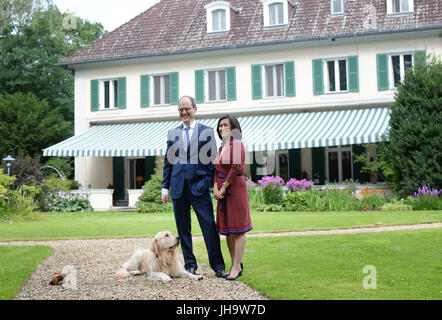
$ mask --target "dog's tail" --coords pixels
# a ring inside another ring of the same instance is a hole
[[[125,278],[130,276],[130,274],[126,269],[122,268],[118,270],[115,275],[117,279],[118,278],[121,279],[121,278]]]

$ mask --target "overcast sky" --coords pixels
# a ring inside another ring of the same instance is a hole
[[[115,29],[149,8],[161,0],[52,0],[62,12],[70,12],[83,19],[87,19],[92,22],[100,22],[109,33]]]

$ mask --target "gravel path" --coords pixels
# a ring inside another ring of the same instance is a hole
[[[201,264],[196,272],[203,275],[204,279],[200,281],[194,281],[187,279],[175,279],[171,282],[166,283],[150,280],[144,275],[118,280],[114,276],[120,265],[128,259],[136,248],[145,248],[149,246],[151,239],[146,237],[140,239],[114,239],[46,241],[36,242],[5,242],[0,245],[28,246],[37,245],[50,246],[54,248],[54,254],[43,261],[38,267],[17,296],[15,300],[175,300],[265,300],[266,298],[240,281],[228,281],[215,277],[214,273],[208,266]],[[264,234],[249,234],[248,237],[295,236],[372,232],[442,228],[442,223],[370,228],[360,228],[318,231],[308,231]],[[70,271],[62,286],[50,286],[49,282],[54,272],[64,271]],[[195,237],[195,241],[199,241],[202,237]]]

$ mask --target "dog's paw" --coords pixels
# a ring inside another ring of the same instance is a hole
[[[115,277],[119,279],[125,278],[130,276],[130,273],[125,269],[121,269],[116,272]]]

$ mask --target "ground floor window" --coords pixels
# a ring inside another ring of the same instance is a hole
[[[353,171],[352,150],[352,146],[343,146],[339,147],[332,147],[326,148],[326,169],[327,179],[329,183],[341,183],[345,181],[353,178]]]
[[[145,164],[145,158],[140,158],[138,159],[127,159],[127,183],[128,189],[140,189],[143,187],[145,180],[145,171],[146,173]]]

